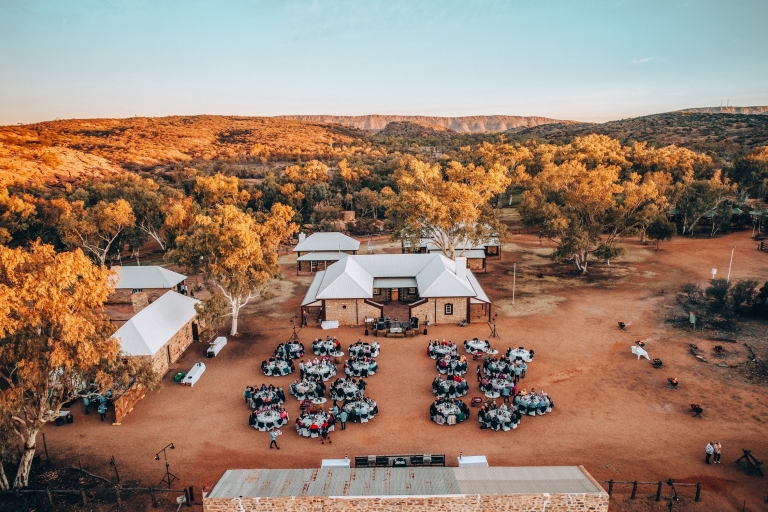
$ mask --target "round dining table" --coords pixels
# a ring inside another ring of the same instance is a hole
[[[283,422],[279,411],[271,410],[258,411],[256,418],[257,424],[253,427],[261,431],[269,431],[284,425],[288,421]]]
[[[281,359],[277,359],[274,361],[268,362],[264,371],[265,375],[270,376],[279,376],[291,374],[293,370],[290,365],[287,361]]]
[[[323,361],[319,364],[305,367],[306,374],[311,375],[319,376],[323,381],[327,381],[332,377],[336,375],[336,369],[334,365],[328,362]]]

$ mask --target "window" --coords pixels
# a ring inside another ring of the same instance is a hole
[[[409,288],[408,291],[409,294],[416,294],[416,288]]]
[[[374,288],[373,290],[373,294],[375,295],[379,295],[381,294],[381,290],[378,288]]]
[[[447,303],[444,306],[444,311],[445,315],[452,315],[453,313],[453,304]]]

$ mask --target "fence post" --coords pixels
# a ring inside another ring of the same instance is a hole
[[[87,500],[86,495],[84,491],[85,490],[81,490],[81,495],[83,507],[87,505]]]
[[[636,494],[638,485],[638,481],[634,481],[633,483],[633,487],[630,499],[634,500],[636,498]]]
[[[121,486],[117,485],[115,487],[116,499],[117,503],[117,507],[120,508],[121,506],[120,487]]]
[[[194,503],[195,499],[194,492],[194,486],[190,485],[188,488],[189,494],[189,499],[191,503]]]
[[[657,502],[660,501],[661,497],[663,483],[661,480],[659,483],[658,481],[658,486],[656,495],[656,499],[655,499]]]
[[[150,487],[149,490],[151,498],[152,506],[154,508],[156,508],[158,505],[156,498],[154,489]]]
[[[43,442],[44,450],[46,457],[46,462],[47,466],[50,466],[50,459],[47,448],[47,445],[44,433],[41,433]]]
[[[182,491],[184,491],[184,497],[185,503],[187,507],[191,507],[191,502],[190,502],[188,490],[186,488]]]
[[[611,478],[608,483],[609,483],[608,493],[609,497],[612,496],[614,482]]]
[[[701,488],[701,484],[700,482],[696,484],[696,489],[695,502],[699,502],[700,500]]]
[[[46,490],[48,501],[51,507],[55,510],[55,507],[50,490],[49,488],[46,488]]]

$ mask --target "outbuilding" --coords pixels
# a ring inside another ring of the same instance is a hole
[[[131,303],[136,301],[134,295],[143,294],[145,305],[154,301],[167,292],[171,290],[186,279],[186,276],[160,266],[119,266],[114,268],[117,273],[115,285],[115,289],[108,299],[110,303]]]
[[[338,261],[344,255],[356,255],[359,249],[360,242],[339,232],[317,232],[308,237],[303,233],[299,234],[299,242],[293,250],[297,255],[297,275],[301,273],[313,273],[326,270],[329,266]]]

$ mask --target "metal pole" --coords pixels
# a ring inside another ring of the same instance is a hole
[[[659,483],[658,481],[658,486],[656,496],[656,500],[657,502],[660,501],[661,497],[663,483],[661,480]]]
[[[730,277],[731,269],[735,247],[732,250],[729,266],[727,278],[727,282],[729,282]]]
[[[608,493],[609,497],[612,496],[614,482],[613,480],[609,480],[609,486]]]
[[[638,485],[638,481],[634,481],[633,483],[633,487],[630,499],[634,500],[636,498],[636,494]]]
[[[46,462],[49,467],[50,465],[50,458],[48,453],[46,441],[45,437],[45,433],[43,431],[42,436],[45,454],[46,456]]]
[[[695,502],[699,502],[701,500],[700,496],[701,492],[701,483],[697,483],[696,485],[696,489]]]
[[[516,263],[514,263],[513,266],[513,282],[512,301],[513,306],[515,302],[515,297],[516,277]]]

